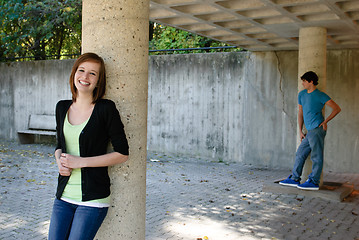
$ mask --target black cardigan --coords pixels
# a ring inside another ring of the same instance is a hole
[[[123,125],[118,111],[113,101],[105,99],[101,99],[95,104],[91,117],[81,133],[79,138],[80,154],[81,157],[89,157],[102,155],[107,153],[108,144],[111,139],[113,150],[124,155],[129,155],[129,149]],[[109,197],[110,193],[110,179],[108,175],[108,167],[90,167],[81,169],[82,185],[82,201],[87,201]],[[72,104],[72,100],[62,100],[57,103],[56,108],[56,115],[57,145],[56,150],[61,148],[63,153],[66,153],[66,145],[63,131],[64,121],[69,108]],[[59,175],[56,196],[60,200],[69,178],[70,177]]]

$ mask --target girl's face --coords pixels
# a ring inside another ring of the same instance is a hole
[[[100,67],[100,63],[95,62],[91,61],[88,61],[81,63],[78,67],[74,77],[74,84],[79,94],[81,92],[86,93],[92,93],[97,85],[97,84],[99,77]]]

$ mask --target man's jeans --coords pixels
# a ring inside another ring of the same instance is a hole
[[[324,140],[326,135],[326,131],[321,126],[312,130],[309,130],[306,136],[302,141],[296,152],[296,157],[294,166],[291,179],[298,181],[300,181],[304,164],[310,153],[311,154],[312,166],[312,171],[308,178],[312,180],[315,184],[319,184],[321,174],[323,167],[324,144]]]
[[[63,240],[67,239],[76,240],[86,240],[93,239],[107,214],[108,208],[102,208],[82,206],[77,205],[66,202],[61,200],[55,199],[51,219],[48,240]]]

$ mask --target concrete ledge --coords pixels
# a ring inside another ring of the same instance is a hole
[[[341,201],[352,193],[354,189],[354,185],[349,183],[326,182],[324,182],[322,187],[318,191],[302,190],[295,187],[285,186],[277,184],[284,179],[282,179],[272,182],[274,183],[268,183],[263,185],[262,190],[264,192],[280,193],[287,194],[292,194],[311,197],[317,197],[333,201]]]

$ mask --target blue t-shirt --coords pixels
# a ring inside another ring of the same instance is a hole
[[[322,110],[326,102],[330,100],[331,98],[326,94],[317,89],[310,93],[308,93],[306,89],[301,91],[298,95],[298,102],[301,106],[302,104],[303,111],[304,123],[307,130],[311,130],[316,128],[324,121],[324,117],[322,113]]]

